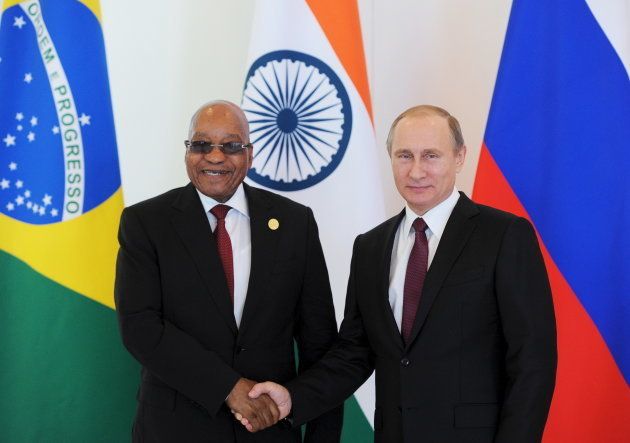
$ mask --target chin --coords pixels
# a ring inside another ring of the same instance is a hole
[[[407,200],[409,207],[416,211],[425,212],[432,208],[435,204],[434,203],[434,199],[416,199],[412,198]]]
[[[435,195],[427,195],[432,193],[426,192],[416,192],[408,194],[406,200],[412,204],[419,206],[424,206],[428,205],[435,200]]]
[[[202,186],[197,188],[201,193],[212,198],[216,200],[219,200],[220,196],[224,195],[223,194],[214,189],[210,189],[210,188]]]

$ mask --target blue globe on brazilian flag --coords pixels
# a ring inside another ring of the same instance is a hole
[[[0,362],[0,390],[3,394],[0,403],[0,440],[12,442],[43,441],[126,441],[129,437],[134,408],[132,391],[137,387],[137,368],[120,343],[113,306],[113,286],[118,218],[123,205],[115,135],[98,1],[29,0],[24,2],[4,1],[0,24]]]

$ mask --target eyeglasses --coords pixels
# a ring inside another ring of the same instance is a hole
[[[219,144],[215,144],[205,141],[198,140],[193,141],[185,140],[184,143],[188,151],[195,154],[208,154],[216,147],[220,149],[223,154],[228,155],[236,155],[243,151],[244,149],[252,147],[252,143],[230,142]]]

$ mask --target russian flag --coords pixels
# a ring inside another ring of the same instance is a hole
[[[630,442],[630,206],[630,82],[628,69],[630,57],[630,4],[625,0],[514,0],[477,173],[473,196],[477,201],[499,207],[529,218],[536,227],[543,250],[553,290],[558,328],[559,363],[556,389],[544,437],[545,442]]]

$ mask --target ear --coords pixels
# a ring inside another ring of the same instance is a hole
[[[254,147],[252,143],[252,146],[248,148],[247,149],[247,154],[246,152],[247,158],[247,168],[248,170],[252,167],[253,163],[253,153]]]
[[[458,152],[457,152],[455,157],[456,163],[456,172],[459,173],[463,167],[465,159],[467,149],[465,145],[464,144]]]

